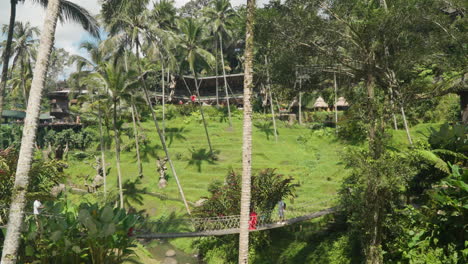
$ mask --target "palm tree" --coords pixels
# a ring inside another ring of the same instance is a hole
[[[18,87],[22,92],[23,98],[25,101],[25,108],[27,104],[28,92],[26,85],[27,80],[32,77],[32,73],[31,64],[35,56],[37,40],[35,36],[39,35],[40,31],[38,27],[32,27],[29,22],[25,23],[20,22],[16,22],[14,28],[12,43],[12,52],[11,57],[13,57],[13,65],[11,70],[12,74],[14,70],[19,64],[20,68],[20,72],[18,82],[14,82],[18,85],[13,85],[13,88]],[[8,26],[4,24],[2,31],[4,33],[8,30]]]
[[[112,100],[113,106],[113,124],[115,145],[116,157],[116,165],[119,191],[120,205],[123,209],[124,203],[122,184],[122,180],[120,156],[121,149],[120,148],[120,124],[118,124],[117,110],[121,102],[121,98],[126,92],[134,87],[138,84],[135,71],[124,71],[120,65],[115,65],[112,63],[106,62],[94,75],[102,80]]]
[[[206,15],[210,20],[210,21],[213,26],[215,34],[219,38],[219,43],[223,74],[226,99],[228,109],[229,125],[232,128],[232,121],[230,107],[228,89],[228,85],[226,75],[226,71],[224,59],[223,46],[223,34],[228,35],[227,27],[231,25],[231,19],[237,16],[236,12],[232,8],[230,2],[227,0],[215,0],[213,3],[213,7],[206,9]]]
[[[146,20],[138,17],[143,11],[146,8],[147,0],[132,1],[126,0],[109,0],[103,4],[102,10],[103,18],[104,20],[113,31],[116,36],[119,31],[122,39],[120,47],[125,47],[125,40],[130,39],[125,36],[125,32],[121,32],[126,28],[130,28],[133,36],[132,41],[126,43],[135,44],[137,64],[146,101],[151,111],[152,117],[158,134],[163,148],[171,168],[171,170],[178,186],[179,192],[189,215],[191,213],[173,163],[170,157],[164,136],[161,130],[152,104],[149,95],[145,79],[146,72],[143,72],[142,68],[142,64],[140,60],[140,47],[141,49],[140,35],[146,33]]]
[[[65,0],[59,0],[59,11],[58,18],[62,22],[69,21],[73,21],[81,24],[83,28],[95,37],[99,37],[99,26],[96,20],[87,10],[72,2]],[[10,4],[11,8],[10,13],[10,19],[7,40],[3,55],[3,61],[2,76],[0,82],[0,114],[3,110],[3,101],[4,99],[3,94],[6,88],[9,62],[11,55],[11,50],[16,14],[16,5],[20,2],[27,1],[25,0],[10,0]],[[38,3],[46,8],[48,4],[48,0],[30,0]]]
[[[158,56],[161,66],[161,75],[162,97],[162,131],[165,136],[165,121],[166,83],[169,84],[170,80],[170,74],[171,68],[174,69],[174,57],[171,51],[175,45],[174,44],[172,30],[176,29],[175,19],[176,15],[176,11],[173,1],[162,0],[159,2],[155,2],[152,12],[149,17],[152,22],[148,30],[151,39],[156,40],[152,43],[153,49],[151,49],[154,55]],[[167,74],[167,82],[165,81]]]
[[[39,116],[42,91],[44,87],[48,64],[53,45],[56,26],[59,15],[60,0],[50,0],[48,6],[44,26],[41,37],[31,90],[23,129],[23,133],[13,191],[12,201],[10,207],[9,221],[3,247],[1,262],[3,264],[15,264],[17,260],[21,229],[24,215],[24,209],[26,202],[26,193],[28,189],[29,181],[29,174],[31,166]]]
[[[245,61],[244,65],[245,69],[244,78],[244,108],[243,141],[243,148],[242,161],[243,171],[242,176],[241,199],[240,225],[239,246],[239,255],[238,264],[248,264],[249,242],[249,219],[250,209],[251,187],[251,170],[252,148],[252,110],[251,99],[253,87],[253,71],[254,25],[255,0],[247,0],[246,36]]]
[[[197,97],[204,126],[205,132],[210,150],[211,155],[213,155],[213,150],[210,139],[202,105],[200,99],[199,86],[197,78],[197,73],[195,69],[196,65],[199,64],[206,66],[212,64],[210,63],[214,60],[213,55],[201,47],[202,26],[194,21],[193,19],[189,18],[181,20],[180,24],[180,28],[182,35],[179,40],[180,41],[179,45],[183,53],[184,59],[193,75],[196,89]]]

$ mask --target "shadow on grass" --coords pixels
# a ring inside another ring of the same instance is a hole
[[[158,156],[157,154],[158,150],[162,150],[162,148],[160,145],[142,144],[140,146],[140,150],[141,160],[147,162],[149,162],[149,159],[152,158],[157,158]],[[136,159],[136,156],[135,157]]]
[[[273,124],[270,120],[270,122],[265,122],[261,123],[259,122],[254,124],[258,131],[265,133],[265,135],[267,138],[268,141],[270,138],[270,136],[274,136],[274,131]],[[278,129],[277,131],[277,132],[279,136]]]
[[[188,139],[183,135],[191,131],[184,128],[186,127],[182,127],[178,128],[176,127],[170,128],[169,127],[165,129],[165,133],[166,139],[168,142],[168,146],[170,147],[175,139],[178,140],[185,141]]]
[[[191,156],[188,161],[188,166],[196,166],[199,173],[200,171],[201,173],[201,167],[203,162],[205,162],[212,165],[216,164],[216,160],[218,159],[219,151],[214,151],[214,153],[210,153],[210,151],[204,148],[199,149],[191,148],[193,149],[189,149]]]
[[[189,232],[193,231],[190,221],[187,221],[187,219],[183,219],[174,212],[171,213],[171,214],[157,218],[156,220],[148,220],[141,224],[141,229],[137,232],[140,234],[161,233],[184,232]]]
[[[141,180],[142,179],[138,178],[134,180],[126,180],[123,184],[123,188],[124,202],[127,207],[133,207],[132,204],[144,205],[143,204],[144,199],[143,195],[147,192],[147,187],[139,188],[140,183],[141,185]]]
[[[179,198],[170,197],[164,194],[151,192],[145,192],[144,194],[154,197],[155,197],[163,201],[174,201],[183,203],[183,201]],[[192,206],[195,206],[195,203],[188,201],[187,202],[188,204]]]

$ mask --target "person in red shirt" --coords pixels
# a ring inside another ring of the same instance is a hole
[[[197,97],[195,96],[197,95],[192,95],[190,98],[192,102],[195,102]]]
[[[253,210],[250,214],[249,226],[249,230],[254,230],[256,229],[257,221],[257,217],[258,217],[256,212],[254,211]]]

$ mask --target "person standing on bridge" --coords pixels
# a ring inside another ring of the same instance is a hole
[[[282,200],[281,199],[278,203],[278,210],[280,221],[280,223],[283,223],[284,221],[284,212],[286,208],[286,203]]]
[[[257,214],[253,209],[250,214],[249,226],[249,230],[255,230],[257,225]]]

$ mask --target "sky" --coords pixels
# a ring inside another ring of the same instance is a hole
[[[55,38],[55,46],[59,48],[63,48],[70,53],[85,56],[84,51],[79,49],[80,43],[91,38],[91,36],[87,33],[78,25],[71,22],[63,24],[59,22],[57,26]],[[44,21],[45,11],[42,7],[30,0],[27,0],[23,3],[18,4],[17,11],[16,21],[29,22],[34,26],[38,26],[41,30]],[[100,9],[99,0],[69,0],[79,4],[88,10],[91,14],[95,15],[99,13]],[[10,9],[10,0],[0,0],[0,25],[7,24],[9,23]],[[246,0],[231,0],[232,6],[238,6],[246,3]],[[175,0],[176,6],[181,7],[190,0]],[[269,0],[257,0],[257,4],[263,5],[265,3]],[[0,39],[5,39],[7,36],[1,36]]]

